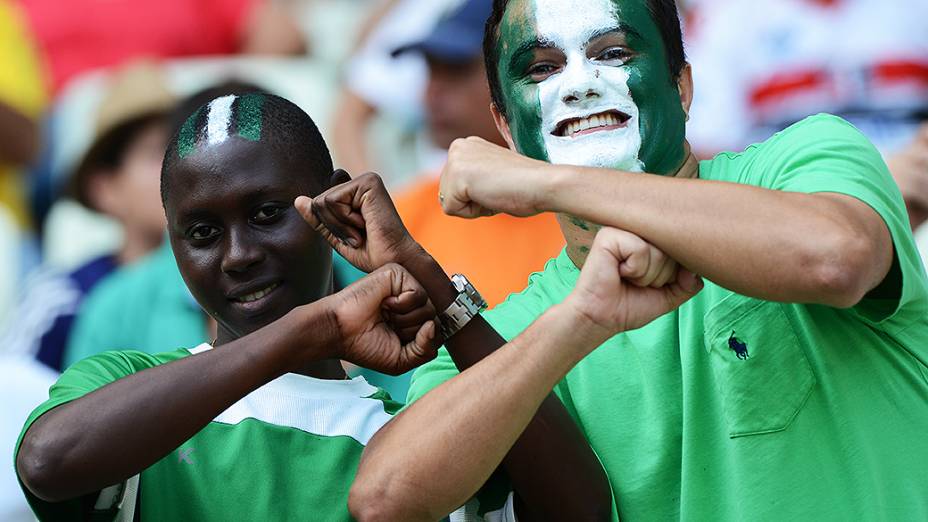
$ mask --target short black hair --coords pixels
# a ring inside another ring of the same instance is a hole
[[[303,171],[309,177],[310,196],[314,196],[326,189],[334,169],[330,152],[317,126],[308,114],[292,102],[281,97],[264,92],[237,93],[231,106],[230,132],[241,135],[247,132],[245,120],[241,116],[247,111],[255,111],[254,116],[260,119],[260,125],[255,125],[259,130],[261,143],[271,148],[275,154],[305,167]],[[170,190],[169,175],[188,152],[185,147],[199,147],[206,138],[209,106],[213,101],[224,96],[218,96],[199,106],[176,130],[167,148],[162,166],[161,179],[161,195],[163,205],[167,202]]]
[[[686,63],[680,18],[675,0],[645,0],[650,15],[658,27],[666,50],[668,65],[673,80],[678,80]],[[492,10],[485,27],[485,33],[483,45],[486,71],[493,103],[503,116],[507,116],[502,94],[497,66],[499,55],[498,51],[499,27],[510,0],[494,0]]]

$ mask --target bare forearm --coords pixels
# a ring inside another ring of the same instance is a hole
[[[418,499],[420,506],[411,502],[393,506],[388,518],[407,520],[434,520],[459,507],[483,484],[507,454],[556,383],[587,353],[604,340],[579,334],[575,324],[560,307],[551,309],[516,339],[426,395],[378,433],[365,450],[352,497],[380,494],[386,498]],[[369,507],[357,502],[361,518],[380,518],[364,512]],[[537,460],[545,454],[534,454]]]
[[[574,215],[588,221],[627,230],[652,243],[683,265],[720,285],[742,294],[768,300],[848,306],[879,283],[888,271],[892,256],[892,243],[876,245],[868,241],[874,236],[888,240],[888,233],[875,227],[872,220],[861,220],[849,207],[864,204],[848,197],[832,194],[806,194],[769,190],[745,185],[694,179],[677,179],[652,175],[573,167],[557,167],[545,205],[553,211]],[[868,255],[871,251],[881,252],[880,256]]]
[[[504,459],[502,464],[517,494],[530,514],[537,519],[561,519],[584,520],[597,519],[602,509],[609,510],[611,503],[611,491],[605,472],[585,437],[558,398],[552,393],[548,393],[534,416]],[[477,316],[445,344],[458,369],[464,371],[495,352],[507,342],[481,316]],[[437,310],[443,310],[455,299],[457,294],[443,270],[429,255],[408,256],[409,262],[403,264],[427,290]],[[471,429],[482,429],[473,425]]]
[[[143,371],[111,383],[82,398],[53,410],[36,421],[27,433],[18,457],[17,466],[26,484],[36,495],[51,501],[68,499],[120,482],[155,463],[203,428],[217,415],[248,393],[285,372],[298,335],[292,335],[307,325],[299,320],[310,315],[299,309],[260,331],[207,352]]]

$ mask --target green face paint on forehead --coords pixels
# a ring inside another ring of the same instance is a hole
[[[511,0],[500,23],[497,67],[507,118],[517,149],[528,156],[553,162],[636,170],[665,174],[674,173],[684,159],[685,118],[676,85],[671,75],[661,34],[651,17],[644,0]]]
[[[512,74],[516,71],[525,71],[530,65],[531,55],[527,53],[517,54],[518,47],[535,39],[533,24],[534,18],[534,7],[531,1],[511,1],[499,26],[500,36],[497,43],[498,68],[503,100],[506,107],[509,126],[518,152],[532,158],[548,161],[547,152],[540,132],[541,118],[536,85],[523,75]]]
[[[205,106],[200,108],[185,121],[179,133],[177,150],[180,158],[184,158],[196,151],[199,147],[217,145],[224,142],[231,136],[236,135],[250,141],[260,141],[262,135],[264,95],[259,93],[250,93],[242,96],[230,95],[215,99]]]

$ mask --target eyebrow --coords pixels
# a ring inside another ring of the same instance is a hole
[[[523,42],[512,54],[509,60],[508,67],[510,71],[514,71],[525,55],[532,52],[537,49],[548,49],[556,47],[552,41],[537,38]],[[619,23],[618,25],[601,29],[592,34],[590,38],[587,39],[586,44],[606,35],[616,33],[635,38],[641,39],[640,33],[630,26],[624,23]]]
[[[624,23],[620,23],[616,26],[604,28],[596,32],[587,40],[587,44],[603,36],[614,33],[619,33],[625,36],[630,36],[634,38],[641,39],[641,36],[639,32],[630,26]]]
[[[525,55],[532,52],[537,49],[548,49],[557,47],[552,42],[545,40],[536,37],[536,38],[524,42],[514,51],[509,60],[508,67],[510,71],[515,71]]]

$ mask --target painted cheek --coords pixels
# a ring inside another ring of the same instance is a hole
[[[509,97],[506,102],[509,110],[509,117],[510,127],[517,150],[522,154],[531,158],[545,161],[549,161],[543,138],[541,110],[539,100],[539,91],[537,85],[514,87],[513,96]]]
[[[660,68],[646,64],[632,69],[629,84],[640,111],[640,119],[642,142],[640,157],[647,172],[665,175],[675,173],[684,159],[685,117],[676,87],[670,78],[665,65],[660,64]]]

